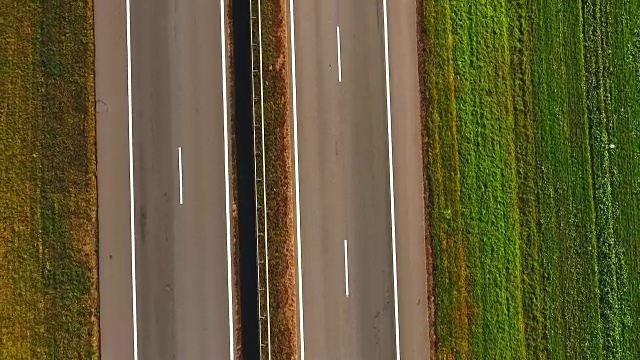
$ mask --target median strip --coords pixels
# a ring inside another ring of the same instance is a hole
[[[259,76],[254,76],[254,89],[260,89],[260,97],[254,97],[255,141],[257,145],[256,152],[256,164],[263,164],[257,171],[261,181],[257,181],[256,194],[257,203],[264,206],[262,216],[266,210],[266,221],[260,215],[259,236],[262,232],[263,245],[258,248],[260,263],[264,264],[259,286],[266,291],[261,291],[260,302],[269,306],[261,315],[265,318],[262,331],[264,344],[262,353],[276,359],[295,359],[297,355],[296,282],[296,266],[294,244],[292,154],[291,128],[289,107],[288,42],[286,23],[286,2],[282,0],[255,0],[251,2],[252,14],[259,14],[252,25],[254,44],[253,55],[256,60],[261,58]]]

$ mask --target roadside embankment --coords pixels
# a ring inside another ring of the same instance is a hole
[[[0,321],[0,358],[14,359],[73,358],[89,359],[98,357],[99,339],[98,316],[96,157],[95,128],[93,11],[92,1],[36,1],[27,3],[2,0],[0,4]]]
[[[473,2],[457,0],[420,0],[418,17],[424,156],[428,228],[425,238],[431,251],[433,279],[434,358],[596,358],[629,359],[639,357],[638,340],[638,222],[638,180],[638,62],[640,38],[637,31],[640,8],[634,1],[605,2],[597,1],[525,0]]]

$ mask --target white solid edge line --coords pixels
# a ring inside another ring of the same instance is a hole
[[[400,359],[400,340],[399,327],[398,290],[397,265],[396,231],[395,224],[395,207],[394,184],[393,157],[392,128],[390,89],[389,49],[388,31],[387,0],[383,0],[383,14],[384,32],[385,54],[385,70],[386,92],[387,121],[388,137],[389,175],[391,209],[392,245],[393,263],[394,306],[395,328],[396,358],[398,360]]]
[[[179,186],[179,202],[182,206],[183,202],[183,175],[182,154],[182,148],[178,146],[178,156]]]
[[[342,80],[341,58],[341,43],[340,32],[340,28],[338,25],[336,30],[337,36],[337,48],[338,68],[338,72],[339,82],[343,81]]]
[[[131,46],[130,1],[126,0],[126,33],[127,55],[127,82],[128,104],[128,130],[129,164],[130,211],[131,247],[131,271],[132,293],[133,343],[133,356],[134,360],[138,360],[138,346],[137,323],[137,294],[136,271],[136,256],[135,233],[134,177],[133,156],[133,147],[132,140],[133,136],[132,123],[132,95]]]
[[[224,128],[223,132],[224,140],[225,190],[226,237],[227,253],[227,279],[228,301],[229,342],[229,359],[233,360],[235,357],[233,313],[232,276],[231,241],[231,225],[229,169],[228,122],[227,95],[226,51],[225,10],[225,0],[220,0],[220,14],[221,66],[223,82],[223,118]]]
[[[262,168],[263,172],[262,176],[263,180],[263,199],[264,209],[263,213],[264,219],[264,240],[265,262],[266,297],[267,319],[267,332],[268,354],[268,359],[271,360],[271,336],[270,313],[270,301],[269,278],[269,266],[268,243],[267,207],[266,183],[265,185],[266,177],[265,146],[264,117],[264,98],[263,73],[263,62],[262,39],[261,12],[261,0],[258,0],[258,21],[259,39],[260,85],[261,117],[262,156]]]
[[[344,258],[345,278],[345,291],[346,297],[349,297],[349,281],[348,252],[348,243],[346,239],[344,241]]]
[[[300,201],[299,170],[298,143],[297,99],[296,76],[295,38],[294,11],[294,0],[289,0],[290,11],[291,51],[292,93],[292,102],[294,130],[294,151],[295,187],[296,209],[296,238],[297,253],[298,287],[299,319],[300,347],[300,360],[305,360],[304,327],[304,315],[302,290],[303,288],[301,254]]]

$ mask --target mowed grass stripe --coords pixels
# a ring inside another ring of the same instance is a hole
[[[600,182],[605,186],[603,193],[608,217],[603,234],[601,257],[611,274],[601,274],[603,291],[610,295],[603,298],[602,310],[605,329],[605,348],[608,358],[640,358],[640,181],[640,96],[640,4],[636,1],[618,1],[590,4],[600,6],[600,23],[590,22],[591,27],[598,25],[602,27],[601,50],[603,82],[602,90],[604,109],[599,114],[604,114],[593,119],[595,131],[593,142],[594,151],[602,160],[602,174],[608,176]],[[613,280],[606,276],[614,276]]]
[[[534,19],[534,106],[541,178],[539,182],[543,247],[545,342],[546,357],[557,359],[582,357],[587,358],[600,358],[602,354],[602,329],[599,317],[599,302],[597,256],[597,248],[595,238],[595,217],[592,187],[591,161],[589,155],[589,128],[586,113],[585,75],[582,51],[582,25],[580,1],[567,2],[536,0]]]
[[[431,246],[434,276],[437,358],[541,358],[558,359],[591,358],[631,359],[640,357],[640,246],[639,237],[640,161],[640,4],[632,1],[574,0],[490,1],[480,2],[424,0],[421,33],[424,49],[421,53],[421,64],[427,197],[428,242]],[[453,82],[450,78],[449,61],[453,61]],[[452,245],[461,243],[463,249],[456,253]],[[454,306],[465,303],[457,313]],[[464,266],[450,263],[464,260]]]
[[[598,263],[600,278],[600,308],[603,327],[603,352],[608,359],[621,359],[621,345],[623,314],[619,298],[624,283],[620,282],[626,277],[621,272],[621,249],[613,234],[613,226],[610,152],[612,144],[609,135],[609,123],[611,119],[610,82],[608,60],[608,43],[609,21],[604,3],[599,0],[583,0],[584,20],[584,46],[586,77],[587,109],[590,131],[591,153],[593,172],[593,182],[596,208],[596,237],[598,244]]]
[[[451,1],[452,13],[458,15],[453,22],[455,84],[466,82],[466,87],[456,87],[456,108],[458,112],[460,155],[462,229],[469,269],[470,327],[471,358],[523,358],[524,346],[517,208],[513,112],[511,102],[511,88],[507,9],[505,1],[489,1],[485,2]]]
[[[509,20],[505,3],[497,1],[482,5],[460,1],[424,1],[425,71],[422,89],[426,108],[425,124],[429,223],[429,238],[433,250],[436,308],[437,358],[455,357],[466,358],[501,357],[516,358],[524,356],[524,345],[518,229],[518,210],[514,137],[514,118],[511,97],[510,61],[508,40]]]
[[[424,115],[426,170],[426,183],[429,195],[427,207],[429,214],[429,236],[433,253],[433,270],[435,291],[435,329],[438,335],[438,356],[469,356],[468,321],[467,269],[461,230],[460,187],[456,112],[454,96],[453,61],[453,46],[451,32],[449,0],[424,1],[424,19],[421,25],[424,29],[425,41],[425,63],[422,87],[425,104]]]
[[[526,350],[526,358],[531,359],[541,358],[544,352],[543,336],[544,332],[544,324],[542,313],[544,299],[542,295],[543,287],[541,252],[542,241],[539,229],[540,215],[537,184],[538,176],[534,124],[532,72],[532,45],[531,9],[529,0],[515,0],[508,2],[510,58],[511,63],[512,97],[514,124],[514,130],[519,222],[519,236],[521,253],[522,301]]]
[[[97,285],[97,254],[94,91],[93,82],[93,8],[90,2],[37,1],[19,5],[6,1],[0,4],[0,43],[2,75],[0,109],[1,138],[0,209],[0,256],[0,322],[2,338],[0,358],[43,358],[86,359],[98,356]]]

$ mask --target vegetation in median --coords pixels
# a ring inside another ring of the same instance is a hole
[[[96,154],[95,143],[93,9],[91,1],[36,0],[26,3],[2,0],[0,4],[0,321],[0,359],[97,359],[99,342],[97,280]]]
[[[256,177],[261,178],[256,189],[259,204],[263,203],[263,192],[266,187],[266,235],[268,260],[263,245],[258,248],[260,261],[268,261],[269,272],[269,305],[271,340],[271,357],[275,359],[293,359],[297,358],[296,275],[294,240],[292,157],[292,138],[291,133],[288,64],[287,4],[285,0],[252,1],[254,39],[258,42],[258,7],[259,5],[262,24],[262,61],[263,109],[260,102],[256,101],[255,121],[260,122],[264,115],[264,165],[267,176],[263,179],[260,168]],[[260,82],[259,73],[255,73],[256,99],[259,100]],[[257,44],[254,53],[254,68],[259,69],[259,50]],[[262,144],[262,129],[256,128],[256,144]],[[261,302],[266,303],[266,290],[261,295]],[[264,275],[260,280],[263,288],[267,287]],[[257,148],[256,157],[262,157],[262,149]],[[260,224],[259,232],[265,234],[264,224]],[[266,339],[266,320],[262,332]]]

